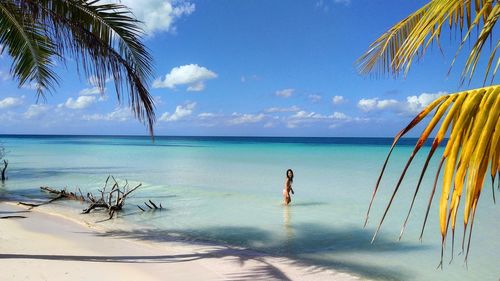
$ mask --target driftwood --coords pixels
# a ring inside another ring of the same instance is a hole
[[[8,161],[4,159],[3,160],[4,166],[1,171],[1,180],[3,183],[6,179],[7,181],[6,172],[8,165]]]
[[[145,203],[143,204],[149,208],[148,212],[149,211],[163,210],[163,208],[160,202],[159,206],[152,201],[153,200],[148,200],[150,204],[148,204],[147,202],[143,202]],[[137,205],[137,206],[142,212],[148,211],[141,207],[142,206]]]
[[[73,200],[81,201],[85,201],[85,196],[84,198],[83,194],[80,189],[78,189],[79,195],[74,192],[68,192],[67,189],[57,190],[53,189],[49,187],[40,187],[40,189],[46,192],[60,196],[63,198]]]
[[[41,203],[36,203],[18,202],[19,205],[27,206],[31,208],[30,209],[51,203],[58,200],[63,199],[82,201],[86,201],[83,195],[79,189],[80,195],[78,195],[74,192],[68,192],[66,188],[65,189],[57,190],[54,189],[49,187],[40,187],[41,190],[49,193],[57,195],[57,196],[45,202]]]
[[[85,197],[79,188],[78,192],[70,192],[66,189],[57,190],[49,187],[40,187],[40,190],[57,196],[45,202],[39,203],[18,202],[19,205],[23,205],[32,208],[48,204],[61,199],[70,200],[74,200],[89,203],[90,205],[82,211],[83,214],[87,214],[95,210],[106,210],[111,220],[117,212],[122,210],[127,197],[128,196],[137,189],[143,185],[139,184],[131,189],[127,180],[125,180],[125,183],[122,187],[113,176],[108,176],[102,189],[98,190],[98,194],[97,196],[90,192],[88,192]],[[159,204],[154,203],[152,200],[148,200],[149,202],[144,202],[145,206],[151,211],[162,210],[164,209],[161,203]],[[143,211],[147,210],[138,205],[136,206]],[[111,185],[111,179],[113,183],[109,190],[107,185]]]
[[[142,183],[130,189],[129,186],[128,181],[125,181],[125,185],[121,187],[113,176],[108,176],[108,177],[102,190],[99,190],[100,196],[101,197],[97,198],[91,193],[87,193],[87,198],[91,205],[88,208],[84,209],[82,213],[86,214],[90,213],[93,209],[106,209],[109,215],[109,219],[112,219],[116,212],[122,210],[126,199],[128,195],[129,195],[138,188],[142,186]],[[110,191],[106,191],[107,186],[110,179],[114,181]]]

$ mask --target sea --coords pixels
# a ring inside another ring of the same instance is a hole
[[[330,268],[372,280],[487,280],[498,281],[500,277],[500,203],[493,204],[491,181],[487,176],[478,206],[467,264],[461,248],[463,227],[461,212],[458,216],[453,261],[451,254],[451,241],[447,241],[442,269],[438,268],[441,252],[441,238],[437,221],[439,192],[432,205],[422,242],[419,237],[442,148],[438,150],[429,167],[419,192],[404,235],[397,240],[430,146],[424,146],[414,159],[406,175],[375,241],[370,242],[392,192],[416,141],[411,138],[403,139],[393,152],[374,202],[368,224],[364,228],[364,219],[375,184],[391,144],[392,138],[187,137],[155,136],[154,140],[148,136],[78,136],[0,135],[0,143],[5,149],[9,165],[7,171],[8,179],[0,188],[0,198],[15,200],[47,200],[51,196],[40,191],[40,186],[97,193],[111,174],[121,185],[127,183],[131,187],[142,184],[127,200],[124,210],[114,220],[95,222],[110,226],[117,222],[131,227],[120,232],[123,236],[149,239],[143,233],[133,233],[138,224],[149,228],[151,237],[172,236],[250,249],[270,255],[289,258],[298,262],[320,268]],[[294,171],[292,203],[288,206],[283,205],[282,193],[287,168]],[[80,214],[84,206],[77,201],[52,203],[63,212],[87,218],[94,216]],[[143,204],[149,200],[164,208],[160,211],[151,211]],[[500,194],[495,187],[496,197],[500,202]],[[142,212],[137,205],[147,210]]]

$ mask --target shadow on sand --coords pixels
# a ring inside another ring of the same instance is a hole
[[[340,257],[335,259],[335,254],[352,253],[399,252],[425,250],[427,246],[419,244],[411,244],[389,240],[385,236],[380,236],[375,244],[370,244],[371,232],[358,228],[336,229],[314,224],[304,224],[293,227],[291,236],[287,235],[286,243],[272,243],[272,233],[258,228],[250,227],[215,227],[187,230],[150,230],[110,231],[94,235],[157,242],[175,242],[193,245],[210,245],[215,242],[226,246],[217,246],[213,251],[194,255],[169,257],[169,262],[179,259],[200,259],[208,257],[233,257],[239,259],[242,264],[247,260],[257,260],[263,264],[259,271],[260,277],[271,276],[283,281],[288,279],[281,277],[276,277],[278,269],[269,264],[265,264],[263,258],[268,257],[278,258],[291,257],[297,265],[311,266],[316,270],[324,270],[329,268],[376,280],[411,280],[411,274],[399,268],[388,265],[383,267],[365,264],[361,261],[344,260]],[[227,245],[257,249],[259,252],[233,247]],[[321,254],[328,255],[328,259],[321,258]],[[243,280],[234,276],[230,279]],[[156,261],[162,261],[160,255]],[[255,279],[257,275],[250,279]]]
[[[44,255],[22,254],[0,254],[0,260],[5,259],[26,259],[43,260],[66,261],[100,262],[123,263],[174,263],[185,262],[209,258],[232,257],[237,257],[240,264],[250,259],[259,262],[259,266],[255,267],[245,272],[230,273],[225,277],[229,280],[291,280],[279,269],[264,259],[264,257],[254,256],[248,256],[248,251],[222,247],[222,248],[206,252],[200,252],[189,254],[165,255],[143,256],[94,256],[72,255]]]
[[[363,277],[378,280],[411,280],[411,273],[397,267],[368,265],[362,261],[342,259],[342,253],[354,253],[399,252],[416,251],[425,249],[429,246],[394,241],[381,235],[375,244],[370,244],[371,232],[358,228],[349,228],[337,229],[317,224],[287,225],[285,219],[285,242],[273,242],[273,233],[256,227],[242,227],[228,226],[201,228],[182,230],[161,230],[151,229],[117,230],[100,233],[91,232],[92,235],[115,238],[122,238],[154,242],[172,242],[195,246],[200,246],[201,251],[193,253],[170,255],[140,256],[104,256],[0,254],[0,259],[35,259],[69,261],[135,263],[168,263],[183,262],[211,258],[227,258],[236,259],[241,264],[251,260],[257,262],[259,266],[246,271],[239,272],[226,277],[232,280],[289,280],[285,273],[265,259],[291,257],[287,262],[298,265],[307,266],[308,271],[321,271],[329,268]],[[257,249],[257,251],[249,250],[244,248]]]

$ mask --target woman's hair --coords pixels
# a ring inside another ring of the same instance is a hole
[[[286,172],[286,177],[289,178],[289,179],[292,183],[293,181],[294,174],[292,169],[288,169]],[[291,172],[291,177],[288,177],[288,173]]]

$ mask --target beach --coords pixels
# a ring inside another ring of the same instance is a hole
[[[306,266],[286,258],[274,257],[246,249],[205,243],[177,241],[173,238],[162,242],[148,242],[108,236],[98,230],[95,226],[82,224],[59,215],[47,213],[42,206],[28,212],[27,208],[17,206],[13,203],[1,202],[0,207],[0,214],[26,216],[26,218],[0,220],[0,243],[1,247],[0,262],[2,269],[0,273],[0,280],[175,280],[338,280],[343,281],[362,280],[348,274],[313,266]],[[146,229],[141,233],[147,233]]]
[[[168,270],[173,277],[199,273],[194,270],[183,270],[183,266],[191,264],[202,272],[207,269],[200,264],[213,264],[208,270],[220,270],[220,276],[202,273],[204,279],[252,279],[246,275],[252,272],[269,277],[280,272],[292,280],[312,280],[318,274],[344,274],[370,280],[410,280],[415,281],[438,280],[448,281],[497,280],[500,275],[498,264],[498,220],[496,216],[499,205],[492,202],[491,187],[486,186],[476,215],[482,219],[474,227],[468,264],[465,268],[462,255],[458,255],[462,234],[457,232],[454,261],[449,265],[450,249],[446,252],[444,270],[436,270],[440,257],[440,235],[436,215],[430,216],[422,242],[418,240],[437,161],[431,161],[404,236],[397,241],[428,147],[423,148],[423,155],[415,158],[375,242],[369,243],[403,165],[413,149],[414,139],[405,140],[394,152],[389,164],[367,226],[363,228],[363,222],[374,185],[392,140],[388,138],[248,138],[216,137],[156,137],[154,144],[148,137],[83,136],[2,136],[1,140],[10,151],[8,179],[0,188],[1,201],[45,202],[54,196],[40,190],[40,186],[98,194],[108,176],[113,175],[120,184],[128,181],[130,186],[142,185],[127,200],[122,211],[114,219],[106,221],[104,212],[81,213],[88,205],[72,200],[60,200],[34,209],[26,219],[0,220],[0,224],[13,224],[2,228],[2,237],[21,237],[11,229],[29,230],[24,234],[38,237],[34,233],[49,233],[62,241],[61,246],[41,248],[45,243],[34,243],[33,248],[25,247],[30,239],[16,243],[2,239],[2,253],[15,254],[89,256],[170,256],[187,255],[183,262],[173,263],[169,261],[132,263],[47,260],[43,259],[2,259],[1,264],[33,265],[49,262],[58,272],[77,263],[82,273],[89,274],[91,265],[106,271],[112,266],[132,268],[139,275],[154,272],[150,267],[163,269],[178,265],[180,270]],[[282,192],[288,167],[295,171],[291,206],[283,206]],[[53,231],[60,226],[44,227],[49,224],[38,216],[50,213],[50,220],[69,221],[78,231]],[[163,206],[163,211],[141,211],[136,205],[144,206],[148,199]],[[269,272],[270,267],[248,258],[249,254],[261,257],[280,270]],[[10,205],[1,211],[13,211],[19,207]],[[220,269],[221,260],[227,261],[228,269]],[[138,243],[149,246],[137,249],[131,246]],[[431,214],[437,213],[437,205],[433,204]],[[19,272],[13,269],[1,273]]]

